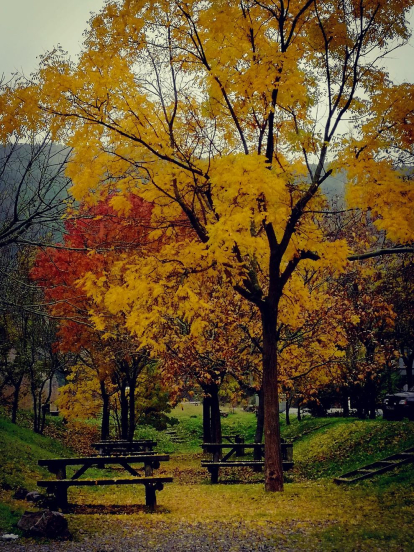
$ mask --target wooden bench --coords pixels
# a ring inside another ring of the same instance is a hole
[[[231,444],[236,443],[241,444],[239,443],[244,443],[245,441],[244,437],[239,434],[229,434],[225,435],[222,435],[222,439],[225,440]],[[236,450],[236,455],[237,457],[241,457],[245,455],[245,450],[241,448]]]
[[[47,488],[49,492],[55,494],[57,506],[63,509],[67,508],[67,489],[72,486],[87,486],[133,484],[144,484],[146,489],[146,505],[154,510],[156,503],[156,490],[162,490],[164,483],[173,481],[172,477],[153,477],[153,470],[159,468],[160,462],[169,460],[169,455],[149,453],[142,453],[128,456],[98,456],[75,458],[63,458],[39,460],[38,464],[45,467],[56,476],[56,480],[42,480],[37,482],[38,486]],[[128,479],[122,478],[110,479],[79,479],[89,468],[93,467],[104,470],[107,465],[118,465],[135,477]],[[145,477],[141,476],[130,464],[144,463]],[[71,478],[67,478],[67,466],[80,466]]]
[[[221,468],[236,467],[251,467],[256,471],[261,471],[264,465],[264,444],[258,443],[203,443],[202,446],[204,450],[211,453],[213,457],[211,461],[202,461],[201,466],[207,468],[211,476],[211,483],[214,484],[218,483],[219,471]],[[286,471],[293,467],[293,448],[292,444],[286,443],[281,443],[283,470]],[[233,454],[237,455],[237,451],[251,448],[259,456],[260,460],[246,460],[240,461],[230,459]],[[230,449],[223,458],[219,458],[224,449]]]
[[[135,440],[131,441],[123,440],[109,440],[92,443],[90,446],[98,450],[98,454],[103,455],[113,455],[132,454],[152,452],[154,447],[157,445],[157,442],[149,439],[144,439],[140,440]]]
[[[202,467],[206,467],[211,475],[211,483],[214,484],[218,483],[219,472],[220,468],[237,467],[252,467],[256,471],[261,471],[264,466],[264,461],[257,461],[254,460],[250,461],[229,461],[221,462],[205,461],[201,463]],[[291,469],[294,465],[293,461],[282,461],[283,467],[283,471],[287,471]]]
[[[56,499],[56,505],[63,510],[67,509],[68,505],[67,494],[68,487],[75,486],[91,486],[137,484],[141,484],[145,485],[146,500],[146,504],[152,512],[155,508],[156,504],[156,490],[160,491],[164,488],[163,484],[174,481],[172,477],[139,477],[141,478],[117,479],[80,479],[42,480],[37,482],[38,486],[47,488],[47,492],[54,495]]]

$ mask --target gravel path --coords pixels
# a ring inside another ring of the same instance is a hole
[[[267,523],[262,526],[240,523],[226,523],[216,522],[205,524],[172,523],[157,522],[144,527],[126,522],[112,522],[98,534],[78,535],[78,541],[41,543],[29,542],[0,542],[0,552],[7,552],[123,552],[255,552],[317,550],[311,547],[310,542],[303,548],[303,543],[308,530],[293,523],[288,527]]]

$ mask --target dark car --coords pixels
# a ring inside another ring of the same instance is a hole
[[[408,391],[404,391],[392,394],[387,394],[384,399],[382,404],[383,414],[383,418],[390,420],[399,420],[407,416],[410,420],[414,420],[414,387]]]

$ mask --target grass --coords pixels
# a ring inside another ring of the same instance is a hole
[[[0,482],[0,488],[6,488],[10,487],[14,489],[20,486],[31,488],[36,487],[36,482],[39,477],[47,476],[48,471],[37,466],[37,460],[44,458],[51,458],[55,457],[73,455],[72,451],[62,446],[57,440],[39,435],[26,428],[23,428],[14,424],[3,418],[0,418],[0,449],[1,459]]]
[[[149,427],[142,427],[137,430],[135,436],[137,438],[151,438],[158,442],[157,451],[168,453],[198,453],[202,451],[200,445],[203,440],[202,417],[202,406],[188,403],[183,403],[171,411],[171,416],[177,419],[180,422],[168,429],[176,431],[176,437],[183,443],[175,443],[173,438],[168,435],[168,430],[163,432],[158,432],[154,429]],[[245,436],[246,442],[253,442],[256,424],[256,418],[254,414],[245,412],[241,409],[230,410],[227,418],[222,418],[222,434],[226,434],[239,433]]]
[[[180,421],[174,428],[185,443],[174,443],[165,432],[157,432],[151,428],[140,428],[138,436],[154,437],[159,443],[159,450],[175,451],[169,462],[162,463],[158,475],[173,475],[175,481],[158,494],[159,506],[155,514],[148,515],[140,505],[144,503],[144,490],[141,486],[100,488],[70,488],[68,500],[77,505],[68,517],[70,528],[76,539],[83,539],[85,535],[106,534],[119,535],[141,531],[156,535],[163,531],[171,533],[183,527],[190,532],[209,531],[213,534],[220,525],[235,531],[266,537],[277,548],[286,547],[293,550],[324,550],[331,551],[376,550],[405,551],[414,550],[412,531],[414,520],[414,468],[412,464],[352,486],[335,486],[332,477],[388,454],[414,445],[414,423],[331,418],[325,419],[305,418],[301,423],[294,419],[289,427],[282,422],[282,435],[294,442],[295,467],[283,494],[265,493],[263,486],[263,474],[253,474],[247,469],[223,472],[223,484],[210,485],[207,471],[201,467],[202,418],[200,406],[184,404],[171,414]],[[1,468],[0,480],[12,485],[33,483],[38,475],[37,458],[71,454],[55,441],[44,438],[0,420],[0,450],[6,445],[6,469]],[[237,410],[223,420],[223,433],[241,432],[249,442],[254,437],[255,415]],[[2,531],[11,531],[24,504],[11,498],[12,492],[3,490],[0,495],[0,527]]]
[[[11,532],[16,533],[16,525],[19,519],[24,512],[23,508],[19,506],[15,507],[11,505],[6,502],[4,503],[0,502],[0,527],[0,531],[6,533]],[[4,498],[2,497],[0,493],[0,501]],[[6,501],[8,497],[4,497]]]
[[[382,420],[362,420],[333,418],[329,425],[306,434],[294,443],[294,454],[296,462],[295,471],[303,477],[309,479],[318,479],[324,477],[334,477],[353,470],[395,453],[414,446],[414,426],[413,422],[404,421],[400,422],[390,422]]]
[[[273,533],[279,539],[286,540],[291,546],[290,533],[295,533],[295,550],[410,550],[412,530],[414,497],[412,489],[405,490],[388,475],[388,481],[383,480],[385,488],[380,493],[371,485],[342,488],[328,481],[287,484],[283,494],[265,494],[262,484],[238,484],[213,486],[202,482],[190,485],[177,482],[167,485],[159,496],[160,510],[151,516],[133,509],[128,517],[128,524],[131,530],[144,526],[153,531],[162,524],[166,524],[166,531],[172,531],[181,524],[196,528],[202,523],[213,528],[219,524],[242,525],[249,530],[269,534]],[[96,525],[97,519],[92,515],[72,516],[72,528],[92,533],[102,531],[114,532],[121,531],[126,517],[116,513],[99,519],[100,528]],[[111,507],[121,504],[127,508],[144,501],[143,490],[115,488],[110,497]],[[91,504],[92,510],[94,504],[108,504],[108,493],[102,490],[92,496],[73,488],[72,499],[77,502]]]

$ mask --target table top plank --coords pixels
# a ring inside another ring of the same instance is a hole
[[[117,443],[123,444],[126,443],[142,443],[153,442],[153,440],[151,439],[135,439],[131,440],[125,439],[110,439],[106,440],[102,440],[96,443],[98,444]]]
[[[136,447],[143,446],[156,446],[157,442],[153,440],[146,439],[144,440],[122,441],[101,441],[91,444],[92,448],[107,447],[131,447],[138,446]]]
[[[200,447],[207,448],[232,448],[236,449],[255,448],[261,448],[266,445],[263,443],[202,443]],[[294,446],[290,443],[281,443],[281,447],[291,447]]]
[[[148,484],[160,482],[172,482],[174,477],[166,476],[162,476],[160,477],[137,477],[132,479],[128,478],[104,479],[88,479],[74,480],[70,479],[58,480],[38,480],[36,485],[45,487],[60,486],[84,486],[107,485],[132,484]]]
[[[42,459],[37,461],[39,466],[74,465],[83,465],[106,464],[120,464],[126,462],[130,463],[149,462],[153,460],[156,461],[167,461],[170,459],[169,455],[154,453],[147,453],[145,454],[114,456],[95,456],[89,457],[67,458]]]
[[[264,447],[264,443],[202,443],[201,447],[206,448],[230,448],[235,449],[256,448],[260,448]]]

